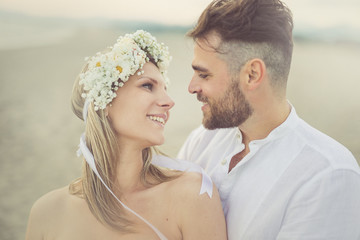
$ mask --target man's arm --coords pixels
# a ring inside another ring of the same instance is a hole
[[[315,177],[305,185],[300,188],[290,201],[285,218],[277,239],[289,239],[293,240],[302,239],[337,239],[356,240],[360,239],[360,173],[353,170],[345,169],[336,169],[338,170],[329,169]]]

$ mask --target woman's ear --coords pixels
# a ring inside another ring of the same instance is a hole
[[[111,107],[111,103],[109,104],[108,104],[104,110],[105,117],[108,117],[109,111],[109,107]]]
[[[265,63],[260,59],[256,58],[247,62],[244,67],[245,67],[244,71],[245,77],[245,84],[247,89],[252,90],[256,89],[263,81],[265,74],[266,68]]]

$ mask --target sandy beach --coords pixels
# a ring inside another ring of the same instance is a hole
[[[81,161],[75,154],[80,136],[83,130],[83,123],[74,116],[70,108],[70,98],[73,82],[84,63],[84,57],[92,55],[106,47],[112,45],[121,31],[112,29],[91,28],[83,27],[57,32],[56,36],[38,32],[41,37],[21,35],[22,41],[15,37],[2,45],[0,49],[0,113],[0,151],[1,155],[0,166],[0,240],[24,239],[28,215],[34,201],[50,190],[64,186],[80,175]],[[359,161],[360,157],[360,146],[358,138],[360,131],[360,71],[357,70],[360,62],[360,45],[339,43],[309,42],[295,42],[293,59],[288,88],[288,99],[295,107],[298,114],[312,125],[345,145]],[[169,72],[171,84],[168,92],[176,103],[166,130],[166,144],[160,149],[174,157],[191,130],[200,125],[202,114],[196,98],[187,92],[187,85],[191,78],[192,41],[185,38],[182,32],[161,32],[152,32],[159,40],[165,42],[170,48],[173,58]]]

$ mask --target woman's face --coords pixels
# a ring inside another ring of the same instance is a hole
[[[144,65],[143,70],[144,72],[141,76],[136,74],[130,77],[123,87],[119,88],[117,92],[117,96],[107,108],[108,117],[117,135],[121,146],[127,145],[142,149],[149,146],[160,145],[164,143],[164,127],[169,117],[169,111],[174,105],[174,103],[167,93],[163,76],[155,65],[149,62]]]

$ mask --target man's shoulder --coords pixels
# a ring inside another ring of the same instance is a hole
[[[342,144],[333,138],[322,132],[304,121],[302,121],[298,126],[296,130],[296,135],[301,138],[307,150],[307,153],[312,153],[322,157],[325,160],[334,168],[343,167],[348,167],[358,169],[358,165],[352,153]]]

